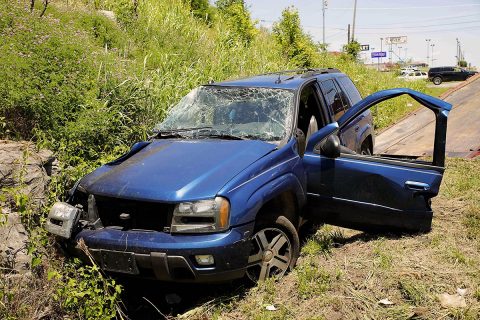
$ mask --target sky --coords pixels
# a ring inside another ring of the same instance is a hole
[[[457,45],[457,37],[460,42],[465,60],[480,69],[480,0],[399,0],[395,1],[365,0],[357,0],[357,6],[355,32],[355,39],[361,43],[370,45],[370,52],[361,53],[365,63],[377,62],[370,58],[372,51],[380,51],[381,38],[401,36],[407,36],[407,43],[392,46],[394,62],[399,58],[416,61],[426,62],[428,49],[429,64],[435,66],[456,65]],[[258,25],[271,28],[274,22],[280,19],[282,10],[291,5],[298,9],[304,30],[311,35],[315,41],[322,42],[322,0],[245,0],[254,19],[258,20]],[[352,24],[354,0],[327,0],[327,8],[325,12],[325,33],[329,51],[340,51],[342,47],[347,41],[347,24]],[[383,51],[389,51],[384,42],[382,46]]]

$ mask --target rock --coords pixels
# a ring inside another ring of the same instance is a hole
[[[116,16],[114,12],[112,11],[102,10],[98,10],[98,12],[106,17],[111,20],[115,22],[116,22]]]
[[[467,305],[464,297],[458,294],[455,294],[451,295],[447,293],[444,293],[437,296],[443,308],[465,308]]]
[[[0,140],[0,188],[18,188],[15,192],[27,194],[32,205],[38,208],[44,203],[46,195],[47,188],[51,175],[57,170],[58,166],[52,152],[48,150],[41,150],[37,152],[33,143],[27,142],[17,142]]]
[[[48,150],[36,150],[35,144],[28,142],[20,142],[0,140],[0,258],[0,263],[3,267],[21,272],[26,271],[30,262],[30,258],[27,254],[26,249],[26,244],[28,240],[28,234],[21,222],[21,217],[16,211],[14,200],[16,194],[27,194],[29,209],[38,210],[45,204],[48,190],[48,185],[51,175],[58,171],[58,164],[52,152]]]
[[[0,228],[0,263],[5,268],[15,270],[21,272],[28,270],[28,266],[30,262],[30,258],[27,253],[26,246],[28,239],[28,234],[21,222],[18,213],[14,212],[10,212],[10,208],[2,208],[2,213],[7,215],[8,220],[6,224]]]

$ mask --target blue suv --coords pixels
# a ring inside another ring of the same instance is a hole
[[[367,231],[429,231],[433,214],[429,200],[438,194],[444,170],[446,123],[451,104],[409,89],[394,89],[377,92],[363,99],[350,79],[336,69],[308,69],[265,74],[249,78],[210,84],[194,89],[172,108],[164,121],[156,126],[154,136],[147,141],[135,143],[129,152],[118,159],[101,167],[79,180],[71,191],[67,202],[58,202],[51,209],[46,226],[47,230],[62,238],[67,248],[80,257],[85,256],[78,243],[83,240],[91,255],[105,271],[180,282],[215,282],[226,281],[246,276],[254,281],[282,275],[295,265],[299,252],[299,228],[306,223],[321,222]],[[432,111],[436,119],[436,131],[432,161],[397,156],[373,155],[374,135],[370,108],[380,102],[404,94],[409,95]]]

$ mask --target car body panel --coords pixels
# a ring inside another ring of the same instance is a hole
[[[317,136],[310,142],[304,158],[306,168],[308,185],[308,217],[342,226],[365,230],[402,230],[427,231],[431,228],[432,211],[430,205],[430,199],[438,194],[443,174],[444,154],[446,131],[446,121],[451,105],[443,101],[409,89],[397,88],[378,92],[360,101],[339,119],[338,126],[332,125],[323,132],[319,131]],[[320,154],[315,146],[331,134],[335,134],[367,109],[382,101],[398,96],[406,93],[434,112],[436,116],[435,151],[432,165],[422,161],[411,161],[378,156],[373,157],[343,153],[337,158],[329,158]]]
[[[79,184],[91,194],[140,200],[172,202],[181,201],[187,201],[214,198],[223,185],[255,161],[276,149],[275,145],[266,142],[246,140],[238,141],[206,140],[188,140],[167,139],[163,140],[154,140],[147,146],[122,161],[117,161],[103,166],[83,178]]]

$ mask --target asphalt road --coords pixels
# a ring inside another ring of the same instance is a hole
[[[480,149],[480,76],[470,82],[465,86],[447,96],[444,100],[452,104],[453,108],[449,114],[447,132],[447,138],[446,155],[452,157],[471,157],[474,153]],[[375,154],[409,155],[418,156],[428,156],[432,154],[433,148],[435,119],[433,113],[428,108],[423,108],[411,115],[379,134],[375,141]]]

